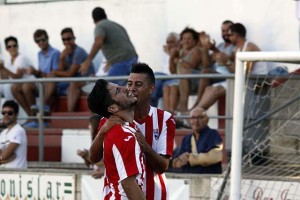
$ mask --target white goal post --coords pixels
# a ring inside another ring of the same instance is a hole
[[[235,79],[234,103],[233,110],[233,115],[232,138],[232,145],[231,168],[230,193],[230,200],[240,200],[241,196],[240,191],[241,193],[242,167],[242,153],[243,145],[242,147],[243,133],[244,116],[245,98],[245,93],[246,89],[245,82],[245,67],[246,62],[253,61],[261,61],[284,62],[300,62],[300,52],[238,52],[236,56]]]

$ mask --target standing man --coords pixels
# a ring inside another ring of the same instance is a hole
[[[51,71],[58,69],[59,63],[60,52],[49,44],[49,39],[48,35],[46,31],[42,29],[37,29],[33,35],[34,40],[40,49],[38,53],[38,69],[31,66],[27,68],[28,73],[33,75],[38,78],[47,77]],[[28,99],[28,102],[31,102],[29,106],[31,110],[31,113],[33,116],[38,108],[36,104],[36,94],[37,88],[36,84],[32,83],[24,83],[22,87],[16,88],[12,91],[15,97],[18,102],[26,102],[24,98]],[[38,122],[36,120],[27,122],[23,127],[28,128],[38,128]],[[44,127],[48,126],[47,123],[44,123]],[[48,111],[50,110],[45,110]]]
[[[8,127],[0,133],[0,165],[4,165],[5,168],[19,168],[23,169],[27,168],[27,139],[25,129],[17,123],[17,118],[19,110],[19,106],[14,100],[9,100],[3,103],[2,109],[3,123]]]
[[[137,62],[137,54],[131,41],[125,29],[120,25],[108,19],[104,9],[97,6],[92,12],[92,16],[95,24],[95,28],[94,32],[95,40],[90,53],[84,63],[81,64],[80,72],[85,73],[88,69],[89,65],[91,64],[93,59],[99,50],[102,49],[105,57],[109,65],[108,76],[118,76],[129,75],[131,65]],[[114,81],[119,85],[125,85],[127,81]]]
[[[144,165],[145,163],[142,152],[136,138],[135,133],[137,130],[136,126],[133,121],[134,117],[134,106],[137,102],[137,98],[125,87],[119,86],[115,84],[107,82],[106,80],[100,79],[96,83],[88,98],[88,105],[91,111],[107,118],[112,115],[117,116],[124,121],[124,124],[117,124],[107,131],[107,134],[103,143],[103,153],[105,170],[105,174],[103,194],[103,199],[114,199],[119,200],[123,199],[140,200],[146,199],[143,193]]]
[[[134,119],[135,123],[141,132],[137,132],[136,135],[138,141],[145,155],[146,161],[146,173],[145,177],[146,199],[149,200],[163,200],[168,199],[168,196],[166,178],[164,172],[167,171],[170,159],[172,156],[175,132],[175,124],[174,117],[168,112],[159,109],[155,107],[150,106],[150,99],[155,87],[155,77],[152,69],[147,64],[141,63],[137,63],[132,66],[130,75],[128,80],[127,87],[131,94],[137,98],[137,103],[134,109]],[[103,141],[107,131],[112,125],[110,124],[123,123],[122,120],[119,120],[114,117],[106,121],[102,120],[100,124],[101,129],[92,144],[90,150],[90,159],[93,163],[97,163],[102,159],[103,145]]]

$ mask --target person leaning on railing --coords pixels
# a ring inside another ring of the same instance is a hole
[[[174,169],[181,169],[185,173],[213,174],[218,174],[222,173],[222,148],[223,150],[222,140],[217,130],[209,128],[207,125],[209,120],[205,110],[201,108],[196,108],[191,111],[190,116],[190,121],[193,132],[187,135],[183,138],[181,146],[177,158],[176,156],[172,159],[171,164]]]

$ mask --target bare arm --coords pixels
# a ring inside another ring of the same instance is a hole
[[[141,189],[136,182],[136,178],[134,174],[133,176],[128,177],[125,179],[121,181],[122,186],[126,194],[128,199],[133,200],[146,200],[145,196]]]
[[[95,39],[94,43],[88,56],[86,60],[82,63],[80,68],[79,71],[82,75],[83,74],[87,72],[90,65],[92,61],[98,52],[102,47],[104,42],[105,37],[103,36],[97,36]]]
[[[12,157],[11,155],[8,159],[4,160],[3,159],[1,160],[0,158],[0,165],[3,164],[4,164],[8,163],[12,161],[16,158],[16,154],[14,153],[13,152]]]
[[[101,161],[103,157],[103,143],[106,132],[105,128],[106,127],[102,126],[94,140],[91,145],[90,149],[90,153],[89,158],[92,163],[97,163]]]
[[[19,145],[20,144],[10,142],[8,146],[7,147],[7,148],[1,150],[1,160],[7,160],[12,156]]]
[[[169,161],[170,159],[169,157],[157,154],[152,148],[146,141],[145,138],[142,133],[138,131],[137,133],[136,131],[136,136],[137,140],[141,147],[146,157],[147,166],[148,165],[149,165],[158,173],[164,173],[168,168]]]

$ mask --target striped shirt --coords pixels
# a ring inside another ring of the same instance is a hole
[[[121,182],[128,177],[136,175],[136,182],[143,191],[144,167],[145,161],[139,145],[135,137],[136,128],[135,124],[124,123],[126,125],[116,125],[109,130],[106,135],[104,140],[103,147],[103,158],[105,169],[105,173],[103,193],[103,199],[106,200],[114,199],[115,200],[124,200],[128,199],[124,190],[123,190]]]
[[[168,112],[159,109],[151,106],[148,115],[142,121],[135,119],[135,123],[144,135],[147,142],[153,149],[157,154],[164,155],[171,157],[173,149],[175,132],[175,122],[173,116]],[[146,200],[164,200],[168,199],[168,195],[166,179],[165,174],[157,174],[152,167],[146,164],[145,186],[146,192]]]

